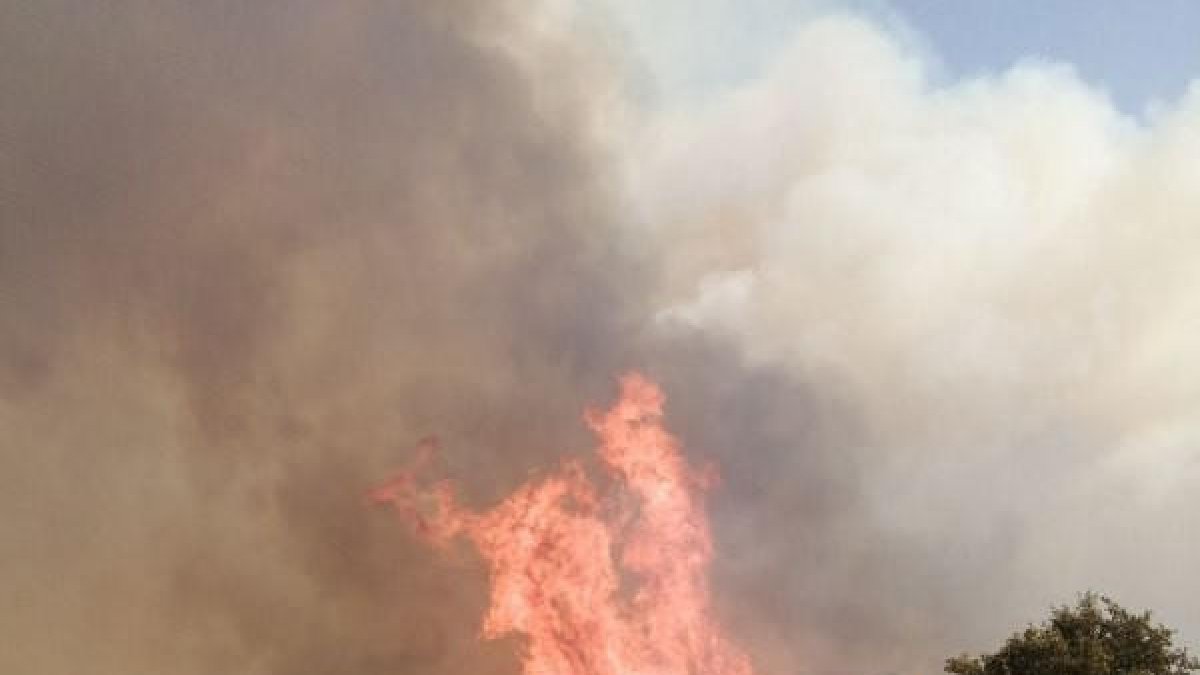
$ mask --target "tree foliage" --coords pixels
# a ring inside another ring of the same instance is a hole
[[[1082,596],[1075,607],[1063,606],[1054,610],[1049,621],[1014,634],[997,653],[972,657],[964,655],[946,660],[945,672],[957,675],[1184,675],[1200,669],[1200,660],[1190,656],[1185,648],[1177,648],[1171,643],[1174,631],[1160,624],[1152,624],[1150,611],[1134,615],[1106,597],[1088,593]]]

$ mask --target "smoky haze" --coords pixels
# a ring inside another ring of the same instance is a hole
[[[0,6],[0,557],[0,671],[28,673],[515,674],[517,643],[476,641],[486,595],[477,560],[444,560],[362,501],[363,492],[408,459],[419,437],[439,435],[444,469],[485,505],[564,455],[590,448],[579,412],[610,399],[623,369],[641,368],[665,386],[669,423],[696,461],[717,460],[724,480],[710,499],[716,538],[715,589],[724,621],[765,674],[933,669],[946,654],[981,646],[1090,585],[1163,611],[1165,620],[1197,629],[1189,498],[1197,473],[1186,412],[1194,408],[1197,361],[1179,331],[1191,314],[1195,160],[1197,103],[1183,103],[1156,127],[1127,126],[1066,73],[1033,69],[987,88],[927,92],[914,59],[862,20],[834,19],[797,36],[790,62],[706,108],[644,111],[627,101],[618,33],[527,2],[7,2]],[[955,129],[938,161],[920,162],[928,128]],[[984,169],[989,161],[1046,182],[1016,187]],[[824,64],[837,62],[865,75],[831,91]],[[1007,195],[1067,194],[1021,211]],[[1025,165],[996,149],[1026,142]],[[1100,277],[1118,280],[1097,301],[1091,291]],[[1029,233],[1029,223],[1050,223],[1048,240]]]
[[[0,256],[4,303],[0,375],[3,379],[3,648],[0,669],[9,672],[514,673],[510,646],[475,646],[481,581],[472,569],[444,569],[384,517],[364,508],[361,496],[429,432],[444,436],[450,462],[483,499],[584,439],[577,420],[584,403],[609,393],[641,272],[606,233],[612,216],[590,137],[590,90],[560,73],[532,73],[535,61],[579,62],[571,76],[589,71],[581,55],[538,35],[514,5],[442,2],[7,3],[0,24],[4,191]]]

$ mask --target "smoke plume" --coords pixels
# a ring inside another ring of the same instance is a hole
[[[360,499],[429,433],[441,437],[445,467],[480,509],[558,458],[592,446],[579,412],[612,398],[621,371],[642,368],[667,391],[666,422],[694,460],[719,464],[723,483],[712,493],[717,610],[762,673],[928,670],[950,653],[983,646],[1088,586],[1148,608],[1197,639],[1195,493],[1199,357],[1188,341],[1197,321],[1200,93],[1134,121],[1062,65],[1032,62],[983,79],[935,86],[919,54],[865,18],[811,18],[757,77],[710,98],[652,105],[632,95],[620,31],[561,3],[438,1],[90,3],[55,0],[0,5],[0,495],[1,671],[27,673],[516,674],[516,644],[476,640],[486,595],[480,561],[448,564]]]
[[[603,95],[605,70],[514,3],[360,1],[345,3],[9,3],[0,22],[4,194],[0,258],[4,303],[0,367],[3,397],[3,634],[0,670],[27,673],[93,672],[412,673],[514,672],[511,649],[475,647],[480,574],[467,583],[362,505],[361,495],[429,432],[443,435],[452,465],[468,476],[480,500],[587,437],[576,420],[584,404],[611,389],[643,272],[611,236],[612,198],[599,170],[597,98]]]
[[[936,668],[938,655],[986,647],[1084,588],[1100,589],[1135,607],[1150,607],[1194,644],[1200,634],[1194,575],[1200,556],[1193,518],[1200,475],[1195,408],[1200,399],[1200,358],[1189,342],[1198,317],[1200,89],[1173,105],[1160,104],[1140,120],[1118,113],[1103,92],[1081,81],[1068,65],[1029,61],[992,76],[939,85],[917,49],[860,17],[830,16],[807,21],[760,75],[702,101],[654,111],[639,137],[629,175],[639,225],[663,246],[658,324],[723,337],[754,367],[825,397],[836,394],[849,418],[802,438],[811,404],[797,401],[781,435],[746,463],[766,462],[762,490],[787,494],[826,486],[843,500],[831,513],[746,523],[743,545],[724,548],[737,598],[770,597],[755,612],[788,653],[780,669],[855,663],[862,669]],[[805,467],[785,464],[815,453],[837,454],[846,472],[799,478]]]

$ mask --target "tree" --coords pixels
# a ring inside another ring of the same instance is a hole
[[[1063,606],[1054,610],[1049,621],[1038,626],[1031,626],[1009,638],[1000,651],[975,657],[964,655],[946,660],[945,672],[958,675],[1184,675],[1200,669],[1200,660],[1190,656],[1185,648],[1178,648],[1171,645],[1174,631],[1160,624],[1152,624],[1150,611],[1134,615],[1108,598],[1090,592],[1083,595],[1075,607]]]

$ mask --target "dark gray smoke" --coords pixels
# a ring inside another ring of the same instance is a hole
[[[416,438],[435,431],[446,439],[450,465],[485,499],[561,452],[586,443],[577,420],[583,405],[608,393],[639,304],[642,268],[621,252],[589,119],[591,91],[565,76],[532,78],[529,57],[588,70],[583,57],[527,28],[518,6],[470,2],[6,3],[0,22],[0,172],[0,286],[4,287],[0,355],[3,436],[0,589],[5,600],[0,671],[36,674],[70,672],[457,673],[513,672],[512,645],[475,645],[481,597],[478,570],[447,569],[361,501],[362,492],[402,461]]]
[[[640,241],[623,238],[596,116],[606,73],[585,51],[537,33],[515,5],[360,1],[345,3],[10,3],[0,24],[4,192],[0,252],[4,305],[0,352],[4,405],[2,586],[9,609],[0,620],[7,643],[0,670],[33,674],[66,672],[459,673],[515,672],[514,645],[476,643],[483,598],[479,568],[444,564],[359,499],[427,433],[443,437],[448,468],[480,502],[493,499],[563,453],[587,450],[579,413],[587,403],[604,403],[622,369],[640,366],[663,378],[672,398],[671,418],[697,456],[720,459],[728,481],[716,504],[722,549],[733,550],[719,580],[724,604],[749,645],[771,651],[753,634],[786,635],[810,623],[837,627],[855,619],[781,600],[773,589],[831,560],[830,534],[855,502],[853,464],[830,443],[852,428],[844,401],[780,375],[747,368],[729,345],[697,334],[658,334],[650,327],[656,270]],[[746,568],[747,552],[787,567]]]

